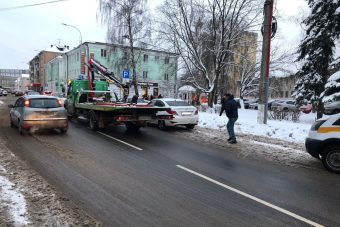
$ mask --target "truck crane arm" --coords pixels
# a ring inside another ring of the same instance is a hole
[[[105,79],[114,81],[117,84],[122,88],[123,88],[123,85],[119,79],[117,78],[116,77],[113,72],[110,72],[105,66],[101,64],[97,61],[92,58],[90,58],[88,62],[88,68],[89,72],[88,75],[89,87],[92,91],[93,90],[93,86],[92,84],[94,80],[94,75],[95,71],[96,71],[105,78]],[[91,78],[90,76],[91,74]]]

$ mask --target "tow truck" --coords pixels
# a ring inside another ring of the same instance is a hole
[[[111,124],[125,124],[127,130],[138,130],[146,125],[149,121],[156,118],[161,119],[171,119],[173,115],[156,116],[157,111],[170,111],[170,109],[163,107],[158,107],[150,105],[140,105],[136,103],[128,103],[125,101],[119,100],[117,94],[108,90],[108,81],[112,82],[121,89],[124,90],[124,94],[127,96],[129,87],[121,82],[118,78],[103,65],[98,62],[94,58],[90,58],[87,65],[88,70],[87,79],[77,79],[68,81],[67,99],[64,106],[67,110],[69,119],[74,118],[82,118],[88,121],[90,129],[95,130],[99,128],[104,128]],[[102,79],[95,79],[95,73],[98,73]],[[116,97],[110,97],[112,93]]]

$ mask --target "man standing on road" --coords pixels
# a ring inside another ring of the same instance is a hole
[[[229,136],[228,142],[232,144],[233,144],[237,143],[234,131],[234,125],[238,118],[238,107],[237,103],[234,99],[234,96],[228,93],[224,94],[221,105],[222,104],[220,115],[221,116],[224,111],[225,111],[228,118],[227,129]]]

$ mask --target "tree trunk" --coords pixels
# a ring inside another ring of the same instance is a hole
[[[132,83],[134,87],[135,93],[135,95],[139,96],[138,87],[137,75],[136,70],[136,65],[134,51],[133,40],[132,27],[130,21],[131,23],[130,17],[128,20],[129,37],[129,41],[131,54],[131,58],[132,74]]]
[[[324,105],[321,99],[318,101],[317,110],[317,119],[318,119],[322,118],[324,110]]]

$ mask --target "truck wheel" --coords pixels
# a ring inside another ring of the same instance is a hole
[[[330,145],[325,148],[322,157],[322,162],[325,168],[332,172],[336,173],[340,173],[340,146],[338,145]]]
[[[98,128],[98,122],[97,117],[95,113],[96,112],[90,111],[89,114],[89,126],[91,130],[96,131]]]
[[[126,129],[129,131],[139,131],[139,130],[141,126],[130,122],[126,122],[125,125],[126,125]]]
[[[66,134],[68,129],[66,128],[61,128],[60,131],[61,134]]]

